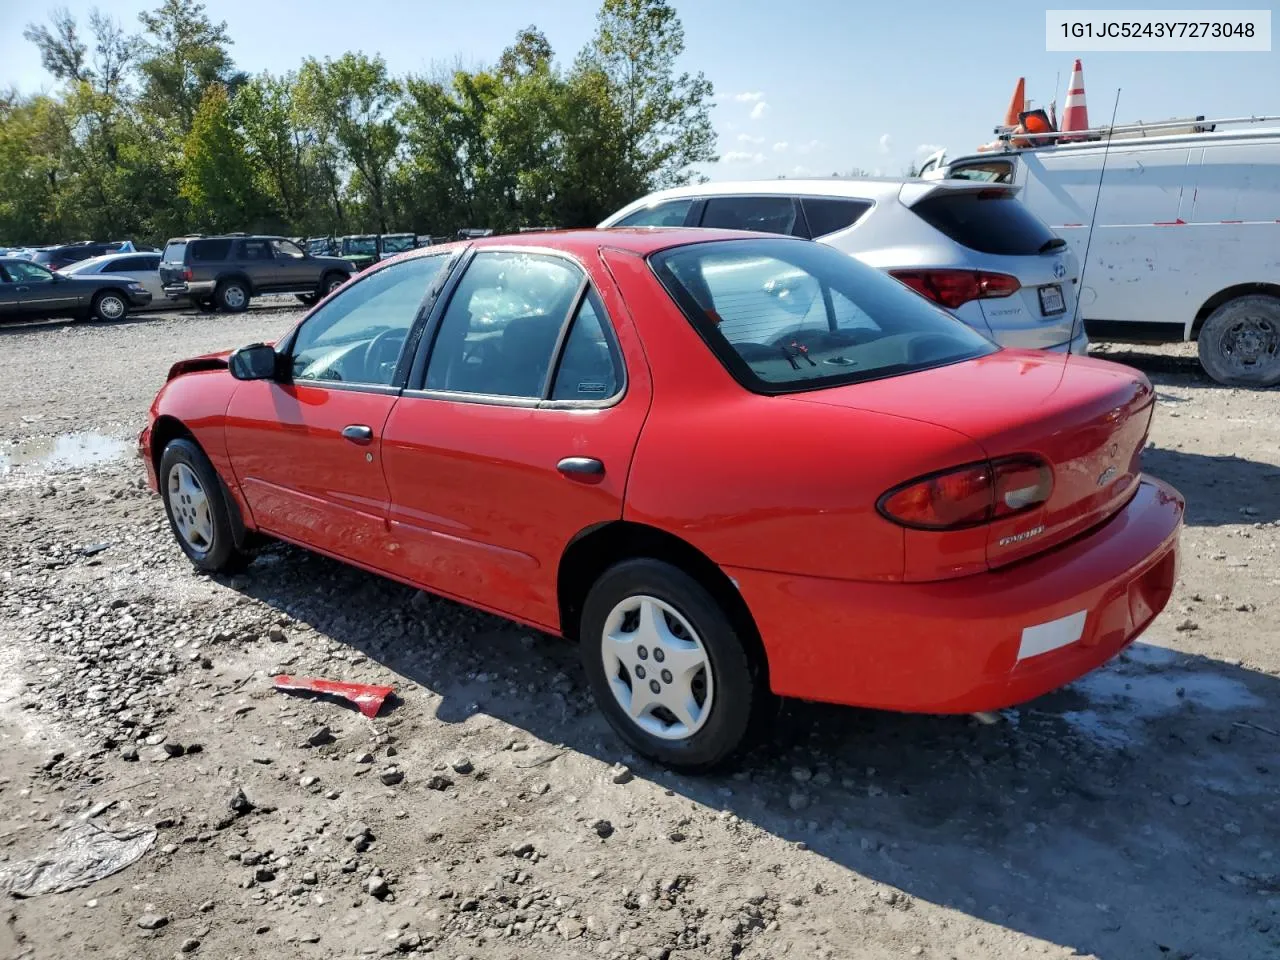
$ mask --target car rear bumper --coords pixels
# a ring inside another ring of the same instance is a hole
[[[164,290],[166,297],[172,300],[185,299],[212,296],[216,285],[215,281],[193,281],[179,284],[165,285]]]
[[[1030,700],[1075,680],[1107,661],[1139,635],[1168,603],[1178,572],[1178,539],[1185,505],[1180,494],[1160,481],[1144,478],[1129,505],[1088,535],[1018,564],[968,577],[929,583],[866,583],[804,577],[727,567],[752,613],[768,654],[771,688],[780,695],[866,707],[926,713],[961,713],[999,709]]]

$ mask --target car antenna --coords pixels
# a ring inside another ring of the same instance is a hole
[[[1095,197],[1079,280],[1079,288],[1075,301],[1070,336],[1068,341],[1067,356],[1064,366],[1069,363],[1080,317],[1081,303],[1085,289],[1084,282],[1087,272],[1092,238],[1095,228],[1101,193],[1110,147],[1112,141],[1118,110],[1121,88],[1117,88],[1111,124],[1107,131]]]

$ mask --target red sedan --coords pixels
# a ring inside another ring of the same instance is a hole
[[[255,537],[279,538],[579,642],[597,703],[634,748],[671,766],[704,769],[736,752],[773,694],[895,710],[944,713],[985,712],[1026,701],[1084,675],[1131,642],[1167,604],[1175,580],[1183,501],[1173,489],[1139,472],[1155,394],[1137,371],[1088,358],[1002,350],[898,283],[825,246],[806,241],[718,231],[617,230],[502,237],[416,251],[373,268],[329,296],[278,342],[176,363],[153,405],[140,448],[181,547],[200,570],[221,572],[247,561]]]

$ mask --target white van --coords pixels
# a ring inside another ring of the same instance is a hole
[[[1217,131],[1134,137],[1118,127],[1108,149],[1100,140],[969,155],[949,160],[937,153],[919,174],[926,179],[962,179],[1016,185],[1022,201],[1075,249],[1082,263],[1089,242],[1079,299],[1086,332],[1092,340],[1135,342],[1197,341],[1201,364],[1212,378],[1227,385],[1268,386],[1280,383],[1280,130]],[[1089,237],[1096,201],[1097,213],[1091,243]]]

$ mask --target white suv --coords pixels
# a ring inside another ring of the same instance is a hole
[[[1003,346],[1087,353],[1088,340],[1081,325],[1072,333],[1079,268],[1074,252],[1016,198],[1016,187],[977,182],[834,178],[698,184],[657,192],[626,206],[601,223],[601,227],[696,226],[747,230],[804,237],[828,244],[892,275]]]

